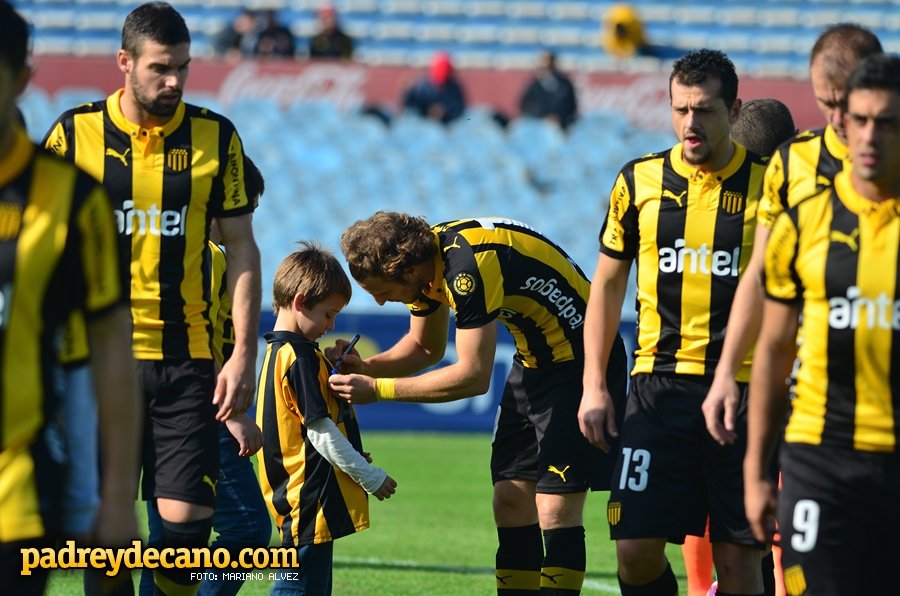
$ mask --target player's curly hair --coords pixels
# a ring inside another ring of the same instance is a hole
[[[681,85],[692,86],[701,85],[709,79],[717,79],[720,83],[720,94],[729,108],[733,105],[738,93],[738,79],[733,62],[720,50],[700,49],[689,52],[674,62],[669,81],[669,93],[671,101],[672,80],[677,80]]]
[[[304,306],[311,308],[331,296],[337,294],[349,301],[352,295],[351,283],[337,258],[330,252],[311,242],[299,241],[301,248],[284,258],[275,273],[273,288],[273,308],[276,313],[281,309],[291,309],[295,295],[300,293],[304,294]]]
[[[121,48],[136,58],[140,54],[144,40],[150,40],[165,46],[172,46],[190,42],[190,34],[187,26],[181,14],[172,6],[165,2],[149,2],[136,8],[128,14],[124,22],[121,37]]]
[[[379,211],[367,219],[357,221],[345,230],[341,239],[341,249],[348,263],[351,274],[357,281],[374,278],[396,283],[403,283],[412,269],[435,258],[437,251],[437,246],[429,224],[422,218],[396,212]]]

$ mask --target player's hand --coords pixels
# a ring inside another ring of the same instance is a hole
[[[717,373],[701,408],[704,416],[707,429],[710,434],[720,445],[733,444],[737,438],[735,427],[735,422],[741,399],[739,387],[731,375]]]
[[[339,371],[343,374],[360,373],[364,372],[362,359],[359,354],[355,346],[344,358],[339,367]],[[333,363],[340,357],[349,342],[344,339],[337,339],[333,347],[325,348],[323,351],[328,360]]]
[[[231,434],[238,443],[239,447],[238,455],[242,457],[248,457],[256,453],[262,446],[263,440],[261,430],[251,418],[245,413],[234,416],[230,419],[225,421],[226,426]]]
[[[102,499],[98,511],[93,533],[93,542],[99,546],[112,547],[130,546],[131,541],[139,538],[137,522],[135,511],[135,504],[133,499]]]
[[[331,375],[329,379],[329,385],[334,395],[339,398],[349,403],[361,405],[372,403],[377,401],[375,391],[375,379],[364,375],[356,374],[340,374],[336,375]]]
[[[606,439],[607,435],[613,438],[619,437],[615,418],[615,410],[611,396],[606,388],[595,388],[583,392],[578,414],[578,421],[581,432],[591,444],[604,452],[609,453],[610,447]]]
[[[384,500],[390,498],[396,491],[397,482],[389,476],[387,476],[381,486],[376,492],[372,493],[378,500]]]
[[[745,513],[754,536],[758,540],[767,544],[771,543],[775,530],[775,519],[777,503],[775,488],[772,482],[758,476],[751,477],[749,474],[745,474],[744,498],[745,508]]]
[[[212,403],[218,406],[216,419],[221,422],[229,419],[238,414],[244,413],[253,402],[256,384],[255,373],[255,354],[252,358],[247,354],[236,350],[226,362],[217,376],[217,382]]]

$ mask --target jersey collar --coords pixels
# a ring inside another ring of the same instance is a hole
[[[823,137],[825,146],[829,154],[843,161],[848,159],[849,155],[848,156],[849,149],[839,138],[836,132],[830,124],[824,129]]]
[[[120,102],[124,89],[119,89],[107,98],[107,109],[111,119],[118,128],[133,137],[137,137],[140,134],[145,131],[152,135],[162,137],[166,137],[173,133],[181,124],[183,120],[185,112],[185,104],[182,100],[178,105],[174,114],[170,120],[162,126],[146,129],[128,120],[122,112]]]
[[[424,295],[429,298],[448,305],[449,301],[444,281],[444,264],[438,235],[434,231],[434,243],[437,249],[433,265],[434,271],[433,279],[423,291]]]
[[[834,186],[839,198],[848,210],[859,216],[872,218],[875,222],[878,229],[895,218],[900,217],[900,198],[896,197],[879,202],[872,201],[856,192],[852,185],[850,171],[846,169],[835,175]]]
[[[13,127],[13,141],[9,151],[5,158],[0,161],[0,186],[5,186],[23,170],[34,154],[35,148],[22,127],[16,124]]]
[[[733,175],[740,167],[745,159],[747,151],[743,146],[733,141],[734,153],[730,161],[720,170],[708,173],[702,171],[685,163],[682,158],[683,144],[679,143],[674,146],[670,153],[670,160],[674,171],[679,175],[690,180],[700,180],[707,176],[712,177],[719,181],[724,180]]]

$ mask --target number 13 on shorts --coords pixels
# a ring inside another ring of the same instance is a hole
[[[618,488],[621,490],[631,490],[637,492],[643,491],[647,488],[648,482],[648,474],[651,458],[650,452],[644,449],[633,449],[625,446],[622,450],[622,466],[620,475]]]

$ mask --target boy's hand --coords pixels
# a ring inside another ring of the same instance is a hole
[[[388,475],[385,479],[380,488],[376,492],[372,493],[378,500],[384,500],[390,498],[396,491],[397,482]]]
[[[362,455],[367,462],[371,464],[373,461],[372,457],[370,452],[362,452]]]
[[[262,434],[260,429],[250,417],[245,414],[241,414],[226,421],[225,422],[226,426],[232,436],[237,440],[239,447],[239,456],[244,457],[248,457],[256,453],[262,446]]]

